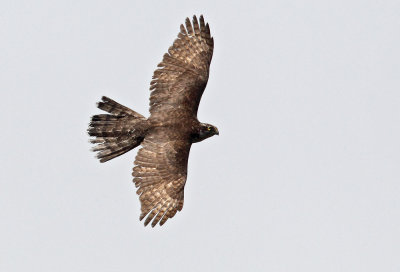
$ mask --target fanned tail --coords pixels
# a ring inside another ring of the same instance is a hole
[[[121,155],[129,151],[139,145],[143,140],[148,129],[147,119],[138,113],[126,107],[107,97],[103,96],[102,101],[97,103],[98,108],[109,113],[110,114],[100,114],[92,116],[91,121],[89,124],[88,134],[93,137],[90,142],[97,145],[91,149],[97,153],[97,157],[101,162],[105,162]]]

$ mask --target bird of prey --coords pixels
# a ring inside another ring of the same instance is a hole
[[[198,107],[209,77],[209,69],[213,53],[213,39],[210,34],[209,24],[205,24],[203,16],[198,17],[194,16],[192,22],[187,17],[184,25],[180,25],[180,31],[172,46],[170,47],[155,71],[150,86],[150,116],[147,118],[107,97],[103,96],[101,101],[97,104],[98,108],[108,113],[91,116],[88,133],[92,137],[90,142],[97,145],[91,150],[97,152],[97,158],[102,162],[106,162],[127,152],[141,144],[141,148],[137,153],[132,174],[133,178],[141,204],[141,211],[140,220],[146,218],[144,225],[146,226],[151,222],[153,228],[158,222],[160,226],[182,209],[184,201],[184,188],[187,177],[187,167],[189,154],[192,143],[199,142],[214,135],[219,135],[218,129],[213,125],[199,122],[197,118]]]

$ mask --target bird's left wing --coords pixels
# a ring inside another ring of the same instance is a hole
[[[133,170],[134,181],[141,204],[141,210],[140,221],[147,216],[144,224],[145,226],[152,221],[152,228],[158,223],[162,226],[168,219],[173,217],[176,213],[182,209],[184,201],[184,187],[186,182],[187,172],[187,164],[191,143],[187,140],[180,139],[178,133],[168,128],[162,127],[155,129],[148,135],[142,143],[142,147],[138,152]]]

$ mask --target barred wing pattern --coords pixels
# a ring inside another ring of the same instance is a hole
[[[146,136],[137,155],[133,172],[134,180],[141,204],[141,213],[140,220],[146,217],[145,225],[150,223],[153,227],[158,223],[162,225],[182,209],[184,200],[184,190],[187,174],[187,165],[191,144],[190,131],[193,121],[197,122],[197,112],[201,97],[208,81],[209,69],[213,52],[213,39],[210,35],[209,25],[205,23],[202,15],[198,20],[195,15],[192,22],[187,18],[185,24],[180,26],[180,31],[177,38],[164,56],[153,76],[150,86],[151,93],[150,98],[150,115],[149,120],[154,128]]]
[[[193,16],[193,25],[187,17],[185,24],[180,26],[180,31],[177,38],[164,56],[162,61],[158,66],[159,68],[154,73],[150,88],[151,92],[150,101],[150,119],[161,121],[172,112],[177,111],[181,112],[180,116],[185,115],[196,116],[201,97],[208,81],[209,73],[209,68],[213,53],[213,47],[214,43],[210,33],[209,24],[205,24],[203,16],[200,16],[199,21]],[[170,117],[168,121],[172,121]]]
[[[191,142],[177,138],[171,140],[169,136],[176,134],[176,131],[164,127],[156,129],[146,137],[142,144],[143,148],[139,150],[135,162],[136,166],[133,169],[134,182],[136,187],[138,187],[137,193],[141,203],[141,213],[140,220],[146,217],[145,226],[152,221],[152,228],[159,222],[161,226],[170,218],[172,218],[176,213],[182,209],[184,200],[184,187],[187,175],[187,165]]]

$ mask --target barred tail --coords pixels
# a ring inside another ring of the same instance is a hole
[[[101,102],[98,102],[97,107],[109,113],[110,114],[101,114],[92,116],[88,130],[88,134],[93,137],[90,142],[97,145],[91,149],[97,153],[97,157],[101,162],[105,162],[121,155],[129,151],[139,145],[143,140],[146,134],[148,127],[147,119],[138,113],[122,105],[107,97],[103,96]]]

